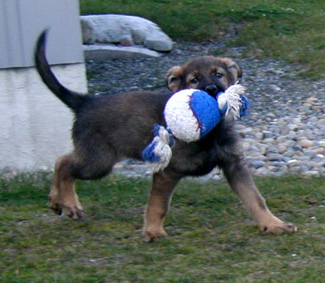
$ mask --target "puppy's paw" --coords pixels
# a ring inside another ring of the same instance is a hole
[[[62,208],[62,212],[66,215],[70,217],[74,220],[77,220],[82,218],[84,213],[84,211],[81,206],[75,206],[69,207],[63,206]]]
[[[275,224],[267,225],[262,226],[263,233],[264,232],[270,234],[276,234],[289,233],[293,233],[297,232],[297,228],[294,224],[290,223],[286,223],[281,221],[281,222]]]
[[[49,206],[54,213],[60,215],[62,214],[62,209],[60,204],[59,203],[57,195],[51,195],[51,193],[48,197],[49,202]]]
[[[150,243],[155,241],[166,237],[167,235],[167,234],[163,229],[155,230],[148,230],[148,229],[143,232],[145,241]]]
[[[62,204],[57,201],[56,201],[50,197],[49,196],[50,202],[50,207],[56,214],[60,215],[63,213],[68,216],[75,220],[81,219],[83,217],[84,211],[81,205],[80,204],[72,205],[66,205]]]

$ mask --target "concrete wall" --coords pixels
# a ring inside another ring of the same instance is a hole
[[[0,113],[0,172],[7,172],[15,170],[22,171],[34,171],[45,167],[52,168],[57,157],[71,150],[70,132],[73,116],[69,109],[51,93],[41,81],[34,68],[24,68],[22,69],[16,69],[0,70]],[[85,69],[84,64],[74,64],[72,65],[52,67],[58,78],[69,88],[86,92]]]
[[[46,28],[50,29],[48,40],[48,56],[49,60],[52,64],[71,63],[79,63],[83,62],[83,53],[80,45],[82,41],[80,29],[79,10],[79,0],[0,0],[0,68],[25,67],[33,66],[33,53],[36,37]]]
[[[0,37],[1,55],[2,59],[0,66],[0,174],[14,170],[23,171],[33,171],[46,167],[52,168],[57,157],[71,150],[70,130],[72,125],[73,116],[69,109],[52,94],[43,83],[32,65],[33,51],[36,38],[43,29],[50,27],[47,53],[50,64],[65,63],[52,66],[54,72],[63,84],[74,91],[87,92],[87,83],[82,50],[78,0],[61,1],[53,0],[0,0]]]

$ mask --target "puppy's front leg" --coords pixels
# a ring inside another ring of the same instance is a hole
[[[176,185],[180,179],[180,177],[173,174],[169,174],[165,172],[159,172],[154,174],[152,188],[149,199],[145,214],[144,235],[146,241],[151,242],[157,239],[165,237],[167,235],[164,229],[163,224],[165,216],[167,213],[173,191]]]
[[[253,179],[253,177],[250,171],[246,166],[240,156],[237,161],[237,162],[226,164],[223,168],[224,173],[229,183],[232,188],[238,195],[246,208],[252,216],[258,223],[263,231],[274,234],[280,234],[284,232],[296,232],[297,228],[293,224],[284,222],[272,214],[266,205],[265,200],[260,193],[257,188]]]

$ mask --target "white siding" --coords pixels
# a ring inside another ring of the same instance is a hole
[[[52,168],[57,157],[66,153],[71,150],[72,146],[70,135],[70,131],[73,119],[71,111],[47,89],[33,66],[33,54],[35,42],[40,32],[46,28],[50,27],[47,53],[50,63],[55,64],[52,68],[58,78],[66,87],[79,92],[87,92],[87,85],[81,40],[78,0],[0,0],[0,158],[0,173],[11,171],[34,171],[45,166]]]
[[[0,70],[0,89],[0,175],[3,170],[35,171],[44,166],[52,168],[57,157],[69,152],[72,148],[71,142],[70,131],[73,119],[72,112],[58,99],[47,88],[40,80],[39,76],[34,68],[20,68],[18,69],[12,69]],[[86,92],[85,69],[84,64],[72,64],[62,66],[58,65],[52,67],[58,78],[64,85],[71,89],[83,92]]]
[[[46,28],[50,28],[48,43],[48,56],[50,64],[78,63],[83,62],[82,40],[81,37],[79,15],[79,2],[75,0],[0,0],[0,68],[23,67],[33,66],[33,52],[36,39],[40,32]]]

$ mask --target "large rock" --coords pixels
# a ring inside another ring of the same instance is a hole
[[[158,57],[162,56],[162,53],[152,50],[135,46],[125,47],[124,46],[120,47],[110,44],[98,44],[94,45],[84,45],[84,52],[86,60],[92,60],[96,62],[102,62],[108,59],[126,59],[137,58],[154,57]]]
[[[120,44],[124,46],[141,45],[152,50],[163,52],[167,52],[173,49],[173,41],[154,23],[146,19],[135,16],[131,16],[107,14],[105,15],[97,15],[81,16],[81,23],[83,35],[83,43],[86,44],[107,43]]]

